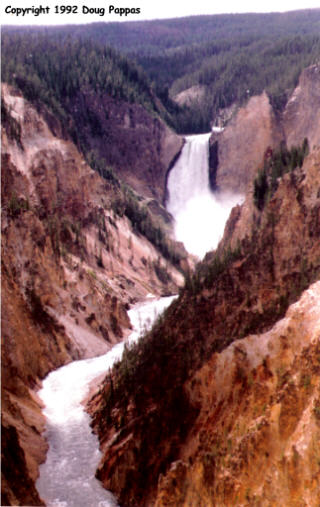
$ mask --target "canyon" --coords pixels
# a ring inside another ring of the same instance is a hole
[[[165,243],[168,252],[175,261],[175,267],[143,234],[138,234],[135,227],[123,212],[113,211],[124,208],[125,195],[119,184],[114,185],[101,177],[89,167],[73,143],[65,139],[58,121],[47,111],[42,115],[17,91],[4,84],[2,90],[3,121],[2,126],[2,420],[3,431],[2,488],[2,503],[9,505],[40,505],[41,501],[33,484],[38,474],[38,466],[45,458],[47,447],[42,435],[45,423],[36,391],[45,375],[53,369],[74,359],[92,357],[105,352],[129,333],[130,323],[127,313],[130,304],[145,298],[149,293],[156,295],[175,293],[183,282],[180,264],[188,266],[188,256],[183,247],[168,239]],[[158,234],[169,225],[161,217],[160,211],[166,218],[166,213],[160,204],[156,208],[159,215],[149,222]],[[132,205],[147,211],[149,201],[130,193]]]
[[[233,458],[232,445],[241,446],[252,438],[242,429],[259,423],[264,408],[269,415],[274,410],[298,414],[295,403],[299,403],[295,395],[274,409],[278,397],[282,400],[280,387],[304,392],[302,377],[309,375],[307,382],[311,398],[301,402],[301,408],[310,402],[311,426],[316,428],[319,370],[317,362],[319,342],[319,322],[316,316],[313,333],[303,332],[312,350],[309,374],[304,358],[300,363],[295,351],[295,341],[290,342],[292,327],[281,335],[287,356],[296,359],[294,370],[297,376],[293,387],[290,372],[280,381],[274,372],[281,366],[281,356],[273,363],[267,348],[261,359],[263,366],[260,381],[258,364],[251,369],[245,357],[255,355],[251,349],[242,354],[239,339],[258,347],[280,320],[294,312],[293,302],[299,301],[302,291],[319,278],[319,149],[306,160],[296,179],[285,177],[260,217],[260,227],[242,240],[237,249],[223,257],[204,260],[176,302],[168,309],[165,319],[151,333],[144,347],[133,349],[126,360],[130,366],[128,379],[122,370],[114,372],[114,403],[110,406],[110,382],[106,381],[103,391],[93,399],[91,411],[105,457],[99,466],[98,476],[119,498],[123,505],[178,505],[197,504],[202,497],[204,505],[229,504],[233,502],[246,505],[251,497],[247,490],[254,491],[248,477],[256,465],[248,470],[250,462],[247,449],[243,461]],[[220,397],[221,379],[215,376],[215,362],[230,351],[235,350],[236,364],[225,369],[229,383],[223,388],[231,391],[227,398]],[[316,455],[312,454],[308,472],[315,482],[316,499],[319,489]],[[288,431],[283,430],[283,445],[287,445],[300,420],[297,415]],[[218,386],[211,391],[209,400],[206,394],[196,396],[198,383],[209,389],[215,378]],[[273,379],[271,392],[265,398],[263,394],[264,384],[269,377]],[[303,313],[297,310],[300,320],[296,316],[298,336],[305,319]],[[253,473],[252,479],[258,492],[263,490],[263,484]],[[261,459],[260,450],[251,449],[250,460]],[[311,312],[318,316],[316,307],[312,307],[316,292],[311,289]],[[295,489],[286,498],[287,505],[295,500]],[[284,484],[290,479],[288,466],[283,476]],[[242,468],[247,486],[241,486],[240,475]],[[267,447],[273,437],[271,432],[265,435]],[[283,363],[283,373],[290,371],[290,364]],[[157,448],[156,460],[150,452],[149,448]],[[272,460],[266,460],[265,468],[274,466]],[[255,401],[250,411],[248,404],[252,396]],[[253,493],[252,501],[259,500],[260,494]],[[272,504],[271,494],[266,499],[266,505]],[[238,435],[238,417],[243,425]],[[238,480],[240,485],[237,493],[233,487]],[[206,372],[209,380],[202,380],[202,372]],[[261,389],[262,406],[257,396]],[[132,383],[135,378],[134,388],[124,387]],[[195,465],[199,456],[202,465]],[[219,435],[218,444],[213,435]],[[220,478],[226,476],[225,484]]]
[[[104,456],[96,475],[126,506],[203,505],[319,505],[319,426],[318,421],[319,387],[319,320],[318,303],[320,256],[319,228],[320,218],[320,140],[317,136],[303,163],[277,180],[276,188],[261,210],[254,204],[252,184],[248,188],[244,204],[234,209],[226,226],[225,235],[216,252],[209,253],[187,280],[178,300],[168,309],[165,316],[146,337],[145,341],[128,351],[112,381],[112,398],[110,379],[106,379],[103,388],[92,398],[89,408]],[[303,73],[299,86],[319,78],[317,66]],[[311,119],[304,118],[304,125],[312,125],[313,112],[306,107],[304,111]],[[262,142],[260,148],[261,164],[267,147]],[[298,141],[308,135],[308,130],[300,130]],[[219,135],[227,136],[233,122]],[[316,103],[310,93],[310,105]],[[302,94],[298,87],[293,96]],[[155,456],[149,449],[158,449]]]
[[[90,93],[79,94],[70,108],[75,122],[83,129],[86,142],[113,170],[104,178],[91,168],[58,119],[43,105],[35,107],[13,86],[2,84],[2,505],[45,505],[35,486],[40,463],[45,460],[48,447],[44,437],[45,420],[37,393],[47,373],[73,361],[102,355],[129,336],[131,328],[128,309],[152,296],[180,295],[138,344],[125,349],[124,358],[105,379],[92,386],[87,408],[103,454],[96,476],[123,506],[305,505],[318,506],[320,495],[319,413],[320,409],[320,284],[320,139],[319,120],[320,98],[320,69],[315,65],[306,69],[282,113],[275,113],[266,93],[249,99],[220,131],[209,134],[209,178],[214,192],[242,192],[245,196],[244,203],[233,208],[217,251],[209,252],[199,264],[174,237],[172,218],[163,205],[168,199],[166,183],[186,141],[141,106],[105,96],[102,102]],[[254,181],[266,161],[284,142],[288,149],[301,145],[306,138],[310,149],[301,163],[279,177],[274,191],[269,193],[261,210],[254,203]],[[77,100],[100,118],[100,126],[109,138],[108,142],[90,127],[83,127]]]

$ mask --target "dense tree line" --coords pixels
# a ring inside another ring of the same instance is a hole
[[[203,47],[187,48],[183,51],[179,49],[167,55],[152,57],[142,57],[140,62],[149,73],[152,79],[156,79],[156,67],[162,82],[156,86],[168,88],[168,94],[167,108],[169,100],[184,90],[196,85],[203,86],[204,96],[192,106],[181,108],[174,112],[175,125],[177,130],[181,132],[193,132],[209,130],[210,124],[215,118],[219,111],[235,103],[242,104],[251,96],[261,93],[266,90],[276,111],[280,110],[284,107],[289,95],[297,84],[300,73],[306,67],[320,59],[320,35],[290,36],[276,40],[271,37],[247,36],[241,38],[229,40],[225,39],[218,42],[208,44]],[[170,70],[165,74],[166,67]]]
[[[70,96],[76,88],[90,86],[95,90],[103,90],[119,98],[140,103],[159,114],[179,133],[190,133],[208,131],[218,112],[234,103],[242,104],[251,96],[266,90],[275,109],[280,111],[284,106],[289,94],[297,84],[302,69],[320,59],[320,38],[319,33],[320,9],[314,9],[287,13],[249,14],[202,16],[164,20],[117,23],[99,23],[81,26],[26,28],[4,28],[3,33],[3,53],[5,61],[2,75],[5,80],[24,74],[23,86],[30,97],[34,93],[58,110],[65,98]],[[180,107],[172,100],[178,93],[195,85],[201,85],[204,92],[200,100],[192,105]],[[121,51],[121,55],[106,45]]]
[[[320,9],[311,9],[285,13],[243,14],[232,14],[197,16],[172,19],[118,23],[97,23],[82,25],[72,25],[56,27],[32,27],[33,32],[55,35],[59,40],[67,34],[75,39],[88,39],[104,44],[108,44],[124,53],[141,56],[162,56],[166,51],[166,56],[177,51],[183,51],[187,48],[193,49],[198,47],[201,51],[206,45],[217,44],[224,40],[236,42],[244,38],[269,38],[273,40],[300,35],[317,35],[319,31]],[[7,27],[5,31],[21,32],[21,27]],[[31,28],[24,28],[25,32]]]
[[[304,37],[298,36],[293,38],[289,37],[278,41],[264,40],[254,40],[240,46],[234,46],[204,59],[201,65],[194,71],[174,81],[171,88],[171,93],[175,94],[191,86],[198,84],[206,86],[206,96],[212,105],[212,111],[215,112],[236,102],[241,103],[249,96],[255,95],[267,90],[275,107],[279,109],[283,106],[287,95],[296,85],[302,69],[314,62],[320,57],[320,36],[310,36]]]
[[[66,116],[69,101],[77,94],[83,90],[89,90],[97,94],[106,93],[114,98],[139,103],[151,111],[157,111],[157,107],[147,79],[142,69],[110,47],[100,45],[89,40],[76,40],[67,34],[60,38],[55,35],[35,31],[17,32],[9,31],[2,34],[2,80],[17,86],[22,90],[26,98],[34,102],[42,102],[61,118]]]

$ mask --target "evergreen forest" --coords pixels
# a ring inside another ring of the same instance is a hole
[[[176,132],[185,134],[208,131],[221,111],[233,105],[241,105],[251,97],[266,90],[276,111],[280,111],[284,106],[290,93],[297,84],[301,71],[309,65],[318,61],[320,57],[320,8],[286,13],[197,16],[187,18],[119,23],[98,23],[86,25],[54,27],[4,27],[2,34],[2,80],[16,84],[31,100],[37,97],[63,118],[68,102],[77,91],[86,87],[98,93],[107,93],[117,98],[141,104],[154,114],[161,116]],[[195,86],[201,87],[201,96],[191,103],[179,105],[173,100],[178,93]]]

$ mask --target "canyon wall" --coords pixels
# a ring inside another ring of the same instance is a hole
[[[211,180],[222,189],[248,191],[244,205],[234,208],[218,253],[209,253],[180,291],[180,297],[136,348],[126,351],[126,357],[91,400],[90,408],[104,455],[97,474],[105,486],[115,492],[125,506],[222,505],[235,502],[241,505],[270,505],[279,498],[284,505],[313,504],[319,497],[319,343],[318,307],[320,264],[320,161],[318,117],[319,71],[317,65],[305,71],[280,120],[273,113],[266,95],[251,99],[222,133],[211,138]],[[40,113],[18,93],[4,84],[2,111],[2,497],[3,505],[42,505],[34,485],[39,463],[45,459],[46,444],[41,434],[45,425],[36,391],[47,372],[74,359],[101,354],[128,334],[130,326],[127,314],[128,306],[152,293],[159,296],[177,292],[184,282],[180,270],[191,262],[182,246],[166,238],[163,232],[166,211],[152,198],[164,199],[166,171],[181,149],[182,140],[140,106],[123,104],[107,97],[100,103],[95,96],[80,95],[98,115],[103,133],[81,124],[75,100],[73,114],[92,149],[142,195],[123,187],[111,171],[103,178],[90,168],[74,144],[62,135],[62,126],[43,107]],[[289,146],[303,141],[306,136],[311,150],[303,164],[279,178],[276,189],[260,210],[254,204],[250,184],[267,150],[285,140]]]
[[[213,133],[210,139],[210,164],[211,180],[219,189],[242,193],[246,191],[263,159],[267,147],[277,147],[283,138],[280,126],[271,107],[267,93],[250,98],[246,106],[240,108],[234,115],[223,131],[218,133]]]
[[[150,113],[141,105],[114,99],[108,94],[94,94],[81,90],[73,100],[69,107],[72,120],[81,130],[81,135],[88,149],[92,150],[98,158],[103,159],[105,163],[111,167],[120,178],[131,186],[139,193],[147,197],[153,197],[163,202],[165,195],[166,177],[168,169],[183,147],[183,139],[172,131],[155,113]],[[83,115],[84,110],[88,110],[88,115]],[[90,117],[95,120],[90,122]]]
[[[220,353],[216,353],[186,382],[186,390],[193,404],[199,407],[199,413],[178,460],[171,464],[168,473],[159,477],[156,502],[156,507],[237,505],[242,506],[256,505],[263,506],[277,505],[296,506],[300,505],[317,506],[320,498],[319,461],[320,415],[320,366],[319,362],[320,342],[320,281],[304,292],[298,302],[290,306],[285,317],[264,334],[250,335],[233,343]]]
[[[16,91],[4,84],[2,88],[2,360],[2,505],[40,505],[41,501],[34,487],[39,463],[45,459],[46,444],[41,435],[44,423],[36,393],[42,378],[51,370],[74,359],[89,357],[104,353],[129,333],[130,324],[127,313],[130,304],[145,298],[149,292],[156,295],[175,293],[184,280],[181,272],[140,232],[125,213],[128,203],[119,182],[103,179],[89,167],[73,143],[63,138],[61,126],[47,111],[38,112]],[[130,206],[144,217],[160,244],[162,221],[148,215],[143,198],[130,193]],[[169,240],[163,244],[176,260],[188,257],[182,247]]]
[[[301,144],[304,138],[307,138],[311,149],[315,146],[318,146],[320,142],[320,128],[319,121],[320,99],[320,65],[313,65],[302,72],[297,87],[290,98],[283,113],[283,124],[285,137],[288,147]]]
[[[320,276],[320,152],[319,148],[311,151],[304,164],[279,179],[277,188],[264,207],[251,218],[247,234],[237,240],[234,248],[209,254],[186,283],[180,297],[167,311],[164,317],[137,347],[128,352],[122,367],[115,370],[111,388],[110,379],[106,379],[103,389],[93,397],[90,408],[104,455],[97,474],[107,489],[111,489],[125,506],[178,505],[229,505],[235,502],[240,505],[272,505],[276,494],[286,505],[299,505],[319,496],[318,429],[319,382],[319,321],[317,297],[319,284],[311,286],[309,291],[302,293]],[[280,486],[272,488],[276,476]]]
[[[222,132],[214,132],[210,139],[210,171],[212,187],[225,191],[226,190],[245,193],[249,188],[258,170],[263,164],[265,154],[268,149],[274,150],[279,148],[281,141],[289,147],[302,145],[304,138],[308,139],[310,149],[320,144],[319,112],[320,104],[320,69],[319,65],[313,65],[302,72],[297,86],[290,98],[283,112],[274,112],[266,93],[250,98],[247,104],[236,111]]]

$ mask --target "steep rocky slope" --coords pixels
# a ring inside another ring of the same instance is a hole
[[[281,128],[275,116],[266,93],[261,94],[263,95],[251,97],[246,106],[239,109],[222,132],[213,134],[210,140],[210,161],[212,186],[217,186],[222,190],[230,190],[236,192],[245,192],[257,169],[262,162],[264,153],[268,146],[274,147],[279,145],[282,138]]]
[[[114,169],[117,175],[144,196],[157,198],[161,203],[164,199],[167,172],[173,162],[180,152],[183,145],[183,139],[172,131],[160,118],[148,112],[140,105],[114,99],[107,94],[100,95],[81,91],[77,94],[70,105],[71,117],[75,124],[80,126],[83,141],[98,157],[102,159]],[[95,121],[90,123],[83,114],[84,107]]]
[[[44,424],[35,391],[41,379],[51,370],[73,359],[101,354],[126,335],[130,326],[127,311],[130,303],[145,298],[149,292],[157,295],[176,292],[183,279],[181,272],[176,269],[186,256],[181,247],[161,236],[162,223],[148,215],[143,199],[123,187],[115,179],[105,180],[89,167],[73,144],[62,138],[60,124],[45,110],[42,116],[18,93],[3,84],[2,122],[2,429],[2,505],[37,505],[41,503],[34,486],[39,464],[45,457],[46,445],[41,436]],[[156,246],[137,230],[137,225],[129,217],[128,209],[145,220],[145,228],[149,227],[154,234]],[[175,260],[176,268],[170,261],[169,257]],[[168,258],[163,257],[160,246]]]
[[[117,494],[121,503],[127,506],[174,505],[229,505],[235,502],[241,505],[272,505],[276,498],[281,498],[282,505],[301,505],[313,498],[319,500],[318,425],[319,393],[319,331],[318,284],[301,296],[302,291],[320,277],[320,151],[318,147],[310,153],[303,165],[279,179],[277,188],[264,207],[251,217],[247,231],[233,248],[208,255],[187,283],[179,298],[167,311],[164,317],[138,346],[128,351],[122,363],[115,368],[112,383],[107,380],[102,391],[93,398],[90,409],[94,417],[94,427],[99,435],[104,456],[97,474],[106,487]],[[275,477],[280,484],[273,488]]]
[[[298,85],[287,104],[283,116],[283,121],[285,138],[288,146],[297,145],[301,143],[305,137],[309,140],[309,147],[318,146],[320,142],[320,128],[319,121],[320,99],[320,65],[313,65],[303,71],[300,77]]]
[[[284,318],[263,334],[249,336],[232,344],[220,353],[216,353],[187,382],[186,389],[192,404],[199,407],[199,413],[178,461],[174,462],[166,475],[159,478],[156,506],[168,506],[253,505],[318,506],[320,497],[320,463],[319,459],[320,411],[320,281],[304,292],[298,302],[290,306]]]
[[[223,190],[239,191],[246,192],[250,185],[259,167],[263,164],[264,156],[267,150],[279,148],[281,142],[286,144],[288,148],[302,144],[304,137],[308,139],[310,147],[318,146],[320,142],[319,111],[320,105],[320,69],[319,65],[313,65],[302,72],[297,86],[289,100],[283,112],[275,114],[266,93],[250,99],[246,105],[238,110],[222,132],[212,134],[210,141],[210,170],[212,187],[217,187]]]
[[[174,98],[174,99],[180,106],[187,105],[191,105],[196,104],[201,101],[205,96],[206,87],[202,85],[195,85],[177,94]]]
[[[307,139],[311,150],[316,149],[320,146],[319,114],[320,108],[320,67],[315,65],[305,70],[301,75],[299,85],[292,95],[285,108],[281,122],[283,126],[284,138],[283,140],[289,148],[301,146],[304,139]],[[238,241],[251,234],[253,228],[254,222],[258,220],[260,215],[259,211],[256,207],[252,198],[253,186],[251,181],[247,188],[247,194],[243,205],[234,208],[226,225],[224,237],[220,245],[220,250],[229,247],[235,248]],[[269,145],[262,157],[260,168],[264,165],[268,165],[268,156],[273,153]],[[310,169],[310,175],[317,180],[317,166],[315,163]],[[291,210],[289,214],[292,201],[288,200],[287,205],[288,213],[288,217],[291,216]]]

